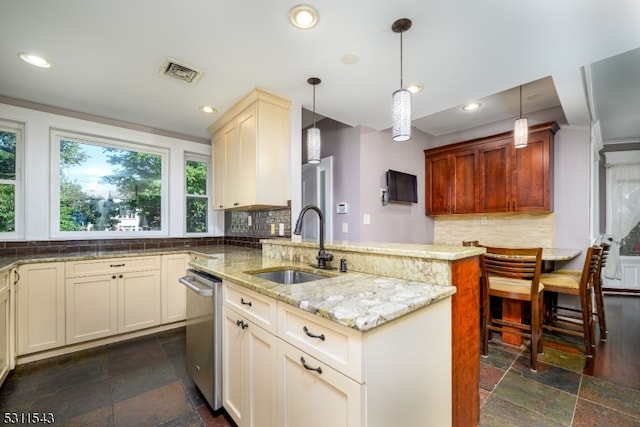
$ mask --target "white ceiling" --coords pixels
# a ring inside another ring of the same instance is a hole
[[[349,125],[364,125],[380,130],[390,127],[391,93],[399,87],[400,37],[390,29],[396,19],[406,17],[414,24],[404,35],[404,83],[422,83],[424,91],[413,97],[414,126],[436,136],[519,115],[518,85],[526,85],[523,90],[523,110],[525,114],[559,104],[569,125],[584,125],[590,122],[592,111],[600,121],[604,140],[640,138],[639,102],[619,108],[623,100],[638,100],[640,68],[639,49],[616,61],[599,61],[640,47],[639,0],[539,0],[535,2],[495,0],[308,0],[320,12],[319,25],[311,30],[299,30],[288,24],[288,10],[297,3],[290,0],[134,0],[89,1],[83,0],[0,0],[0,101],[22,100],[208,139],[207,128],[217,117],[199,112],[199,105],[210,104],[222,114],[255,86],[277,93],[311,110],[313,92],[306,79],[315,75],[323,80],[316,88],[316,112]],[[167,56],[206,72],[194,87],[158,73]],[[19,52],[39,53],[53,63],[50,69],[35,68],[18,59]],[[461,112],[460,106],[478,99],[484,106],[476,115]],[[357,53],[360,62],[346,66],[342,56]]]

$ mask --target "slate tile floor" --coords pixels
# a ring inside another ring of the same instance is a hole
[[[185,370],[185,332],[183,327],[175,330],[144,337],[18,366],[9,376],[0,390],[0,414],[11,412],[23,413],[30,412],[51,413],[59,426],[199,426],[232,427],[233,423],[224,411],[212,412]]]
[[[605,427],[640,426],[640,333],[640,298],[624,296],[606,296],[609,337],[608,342],[599,342],[594,359],[586,359],[583,355],[583,346],[580,340],[561,336],[544,336],[544,352],[541,356],[538,371],[534,373],[528,367],[529,355],[527,346],[520,348],[502,344],[498,335],[490,345],[488,357],[481,357],[480,382],[480,426],[488,427],[507,426],[511,427],[526,426],[584,426]]]
[[[184,359],[185,347],[184,327],[175,330],[18,366],[9,376],[0,390],[0,415],[9,412],[48,412],[53,414],[57,426],[197,426],[236,427],[224,411],[212,412],[186,372]],[[590,426],[605,427],[640,426],[640,335],[637,331],[640,320],[640,298],[616,300],[612,296],[607,309],[611,314],[609,340],[598,353],[606,356],[606,365],[613,361],[624,360],[618,368],[595,369],[595,376],[582,373],[588,371],[579,341],[546,336],[544,353],[537,374],[528,370],[528,350],[501,344],[498,338],[491,344],[489,356],[481,359],[480,391],[481,405],[480,426],[490,427],[505,426]],[[616,315],[616,311],[630,313],[632,317]],[[622,377],[613,371],[624,372]],[[626,320],[616,322],[616,317]]]

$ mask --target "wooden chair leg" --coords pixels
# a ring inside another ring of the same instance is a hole
[[[597,279],[594,285],[594,290],[596,303],[596,307],[598,322],[600,333],[600,340],[607,342],[607,331],[604,304],[602,286],[602,281]]]

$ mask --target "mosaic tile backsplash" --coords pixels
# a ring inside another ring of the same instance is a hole
[[[244,236],[250,237],[265,238],[284,237],[291,238],[291,208],[277,208],[279,209],[248,211],[229,211],[225,212],[225,237]],[[280,224],[283,224],[283,234],[279,234]]]

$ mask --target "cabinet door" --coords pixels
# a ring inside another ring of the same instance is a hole
[[[278,346],[278,376],[279,380],[278,393],[278,421],[277,425],[295,427],[299,426],[312,427],[341,426],[349,427],[362,425],[361,415],[364,386],[343,375],[304,352],[279,339]]]
[[[117,274],[105,274],[78,278],[70,278],[66,280],[66,344],[72,344],[113,335],[117,333],[117,290]]]
[[[11,364],[11,351],[10,338],[11,340],[10,301],[9,271],[0,273],[0,386],[2,385],[10,370]]]
[[[225,209],[236,207],[240,205],[242,196],[241,191],[241,183],[244,178],[242,171],[243,160],[241,156],[241,147],[239,141],[238,127],[235,121],[224,127],[222,131],[225,144],[224,188],[223,194],[224,200],[224,205]]]
[[[65,298],[64,275],[64,263],[35,263],[18,267],[19,280],[16,286],[17,326],[17,354],[22,355],[63,346],[65,345]]]
[[[477,207],[478,191],[476,178],[478,175],[477,171],[475,150],[472,149],[453,152],[451,156],[452,175],[451,196],[451,213],[458,214],[472,213],[477,212]]]
[[[552,206],[551,155],[551,139],[548,132],[536,132],[529,135],[528,145],[522,148],[514,149],[515,153],[512,189],[512,210],[518,212],[552,211]]]
[[[212,149],[214,169],[213,172],[213,195],[212,208],[218,210],[224,208],[224,197],[226,161],[226,147],[223,129],[214,135],[212,142]]]
[[[478,148],[479,167],[480,197],[480,212],[508,212],[511,208],[511,177],[512,163],[511,158],[513,149],[512,144],[507,140],[501,140],[496,143],[483,145]]]
[[[425,174],[426,180],[425,191],[425,206],[427,215],[431,215],[446,214],[450,213],[451,164],[451,158],[449,154],[442,154],[444,155],[427,156],[425,160]]]
[[[256,185],[258,163],[257,154],[257,106],[255,105],[246,110],[239,116],[237,121],[238,133],[239,157],[238,169],[240,176],[236,179],[240,186],[237,186],[238,192],[236,197],[236,201],[241,206],[253,204],[257,200]]]
[[[277,406],[277,338],[252,322],[248,322],[249,326],[245,332],[245,347],[247,366],[247,392],[244,403],[246,408],[244,412],[248,419],[241,425],[255,427],[267,425],[276,426]]]
[[[179,278],[185,275],[189,258],[188,254],[176,254],[172,255],[162,255],[162,323],[164,324],[184,320],[186,319],[186,287],[179,282]]]
[[[226,306],[223,306],[223,323],[222,358],[223,386],[222,384],[223,405],[225,409],[238,426],[244,426],[243,397],[247,393],[245,384],[243,367],[246,363],[243,348],[244,329],[242,326],[243,317],[238,314]]]
[[[118,274],[118,332],[122,333],[159,325],[161,324],[161,288],[160,271],[156,270],[151,271],[131,272],[122,273]]]

